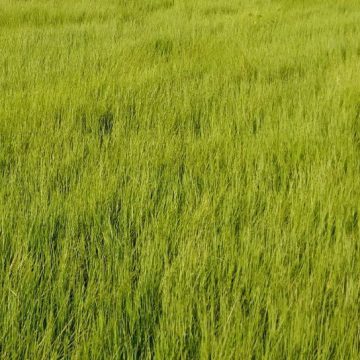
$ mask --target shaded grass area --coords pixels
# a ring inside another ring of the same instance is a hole
[[[0,358],[7,358],[240,359],[307,359],[358,358],[359,349],[359,236],[360,72],[360,6],[354,1],[245,1],[225,0],[81,1],[28,1],[1,1],[0,6],[0,306]]]

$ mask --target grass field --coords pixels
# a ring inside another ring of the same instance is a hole
[[[360,1],[347,0],[0,0],[0,359],[360,359]]]

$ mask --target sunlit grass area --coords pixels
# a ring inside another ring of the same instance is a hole
[[[231,0],[0,0],[0,359],[358,359],[360,351],[360,239],[359,224],[360,196],[360,5],[359,1]]]

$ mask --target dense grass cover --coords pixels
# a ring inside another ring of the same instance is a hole
[[[360,177],[360,3],[356,0],[101,0],[0,0],[0,359],[338,359],[360,358],[360,244],[359,239]]]

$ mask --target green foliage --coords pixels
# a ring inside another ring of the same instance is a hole
[[[75,0],[2,0],[0,10],[0,359],[340,359],[359,358],[360,250],[359,246],[360,162],[360,5],[357,1],[225,0]]]

